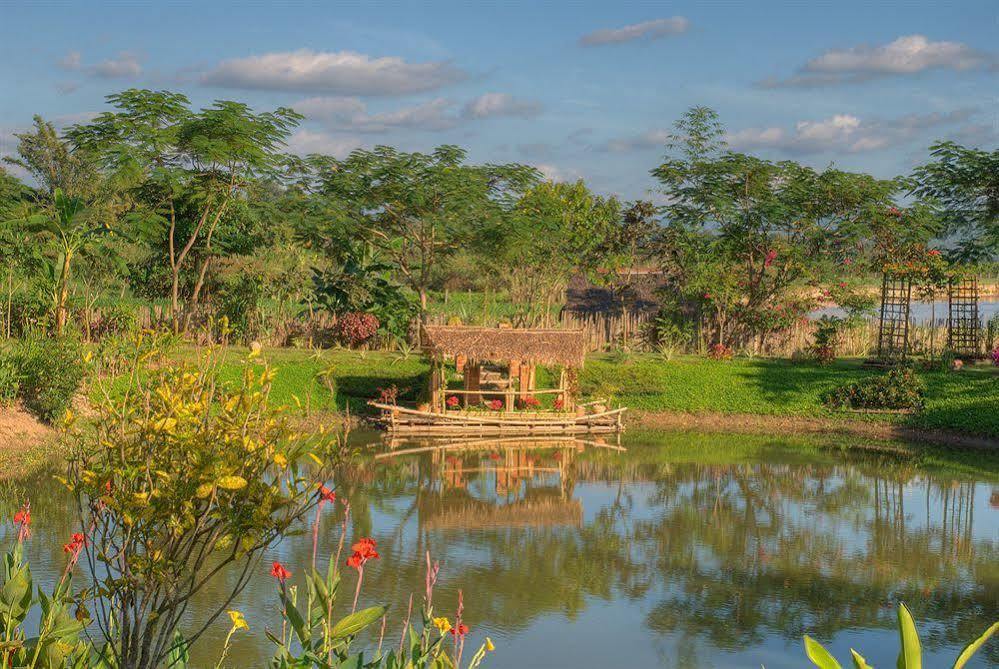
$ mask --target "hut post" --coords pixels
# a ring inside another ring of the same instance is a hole
[[[570,405],[571,401],[567,392],[567,377],[566,368],[563,366],[560,371],[559,384],[558,388],[560,392],[558,396],[560,398],[562,405],[562,409],[567,411],[572,408]]]
[[[469,360],[465,365],[464,378],[464,387],[466,391],[478,391],[481,386],[481,367],[478,361]],[[481,395],[474,393],[465,393],[465,407],[481,404]]]
[[[432,411],[444,411],[445,407],[444,396],[446,390],[444,380],[443,361],[437,357],[433,358],[430,381],[430,402]]]

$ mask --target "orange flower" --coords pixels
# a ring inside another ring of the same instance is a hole
[[[463,623],[459,623],[458,625],[450,630],[450,633],[455,636],[461,638],[465,637],[470,631],[467,625]]]
[[[321,484],[319,486],[319,494],[320,496],[319,501],[320,505],[326,502],[334,503],[336,500],[336,494],[334,490],[328,489],[325,485]]]
[[[369,560],[378,559],[380,556],[376,549],[376,541],[370,538],[363,538],[351,546],[353,553],[347,560],[347,566],[360,570]]]
[[[30,529],[31,518],[30,511],[30,502],[26,501],[19,511],[14,514],[13,518],[14,522],[18,527],[18,541],[21,542],[30,537],[31,532]]]

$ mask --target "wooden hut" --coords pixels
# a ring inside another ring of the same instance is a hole
[[[427,407],[412,409],[372,402],[373,406],[382,410],[384,422],[387,428],[445,436],[453,434],[568,434],[580,432],[620,431],[622,409],[610,410],[598,403],[578,404],[577,373],[584,363],[587,347],[586,335],[580,330],[495,328],[460,326],[426,326],[424,330],[424,350],[432,358]],[[559,368],[557,388],[543,389],[537,388],[537,369],[539,365]],[[459,388],[451,384],[452,370],[461,377]]]

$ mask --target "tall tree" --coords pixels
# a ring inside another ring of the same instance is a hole
[[[41,195],[46,199],[51,200],[56,190],[62,190],[67,196],[90,198],[97,190],[96,168],[82,156],[73,153],[70,146],[62,139],[52,123],[44,120],[41,116],[35,115],[33,119],[33,130],[26,132],[13,134],[18,139],[17,156],[3,159],[9,164],[17,165],[26,171],[37,184]]]
[[[574,183],[544,182],[527,191],[517,204],[516,211],[500,240],[505,250],[503,261],[509,269],[514,294],[532,304],[544,299],[544,317],[547,325],[550,321],[551,305],[561,299],[569,279],[577,272],[592,273],[607,266],[613,259],[621,220],[621,206],[615,198],[606,198],[593,194],[581,180]]]
[[[283,143],[302,117],[288,108],[257,114],[245,104],[220,100],[202,110],[192,111],[188,98],[178,93],[132,89],[107,97],[116,110],[100,114],[92,123],[75,126],[66,133],[76,148],[128,185],[142,206],[135,211],[137,218],[158,224],[165,232],[158,241],[166,246],[170,273],[172,322],[177,332],[185,326],[183,314],[197,303],[210,264],[215,257],[213,242],[217,229],[234,202],[256,179],[280,166]],[[196,278],[185,304],[181,304],[181,276],[191,262],[196,245],[200,247],[198,267],[193,268]]]
[[[711,315],[719,343],[736,327],[743,337],[761,336],[798,314],[806,305],[792,303],[789,289],[796,283],[817,279],[837,261],[853,260],[872,231],[872,222],[884,221],[902,184],[832,169],[819,172],[791,161],[775,162],[725,150],[722,129],[713,110],[695,107],[677,122],[666,161],[652,171],[666,197],[662,260],[675,296]]]
[[[945,226],[944,233],[956,237],[956,254],[959,259],[970,261],[993,259],[999,254],[999,149],[989,151],[964,147],[952,142],[941,142],[931,146],[931,154],[934,160],[917,168],[914,173],[915,184],[911,193],[927,200],[940,216]]]
[[[421,313],[425,318],[429,291],[435,270],[473,237],[476,231],[510,212],[518,195],[535,183],[540,176],[535,169],[519,164],[493,165],[466,165],[466,152],[459,147],[444,145],[429,154],[401,152],[381,145],[373,150],[358,150],[342,161],[332,160],[322,175],[322,192],[348,204],[363,236],[397,267],[406,284],[419,295]]]

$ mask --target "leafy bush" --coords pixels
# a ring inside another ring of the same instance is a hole
[[[334,329],[337,339],[343,344],[349,347],[354,348],[366,343],[377,333],[379,326],[379,319],[374,314],[359,312],[349,312],[339,317]]]
[[[907,368],[895,368],[882,375],[870,377],[845,385],[827,392],[821,397],[827,406],[834,408],[905,410],[921,410],[924,405],[926,386],[912,370]]]
[[[101,308],[95,320],[91,324],[91,336],[96,342],[108,337],[124,335],[135,332],[138,326],[138,316],[135,310],[125,305],[117,304]]]
[[[80,349],[75,342],[65,339],[32,339],[21,340],[10,352],[6,364],[16,370],[17,393],[26,408],[43,421],[51,422],[66,412],[84,379],[86,366],[82,359]]]
[[[0,407],[9,406],[17,399],[19,386],[17,369],[12,360],[5,358],[0,358]]]
[[[734,355],[732,349],[724,344],[718,343],[710,346],[708,353],[708,357],[715,360],[731,360]]]

